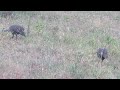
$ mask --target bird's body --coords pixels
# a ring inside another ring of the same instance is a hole
[[[97,54],[98,58],[100,58],[103,62],[104,59],[108,58],[108,52],[106,48],[100,48],[97,50]]]

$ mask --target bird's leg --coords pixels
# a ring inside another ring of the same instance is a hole
[[[103,60],[101,61],[101,65],[102,67]]]
[[[17,39],[17,33],[16,35],[16,41]]]
[[[14,38],[14,34],[13,33],[11,38]]]
[[[100,60],[98,61],[98,65],[99,67]]]

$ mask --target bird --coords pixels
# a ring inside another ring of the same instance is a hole
[[[108,58],[108,50],[105,48],[99,48],[97,51],[97,57],[101,59],[103,63],[103,59],[104,60]]]
[[[17,38],[18,33],[19,34],[26,37],[24,30],[24,28],[22,26],[18,25],[12,25],[8,28],[10,29],[4,30],[2,31],[5,32],[7,31],[12,33],[12,37],[10,38],[14,38],[14,35],[16,35],[16,40]]]

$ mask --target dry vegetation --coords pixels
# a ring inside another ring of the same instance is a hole
[[[25,28],[25,32],[27,32],[28,25],[29,21],[29,16],[31,15],[30,33],[28,37],[25,38],[21,36],[18,37],[18,40],[10,39],[12,33],[6,32],[0,32],[0,78],[3,79],[120,79],[120,22],[120,12],[116,12],[110,11],[112,12],[105,11],[101,12],[89,11],[43,11],[35,12],[37,11],[27,12],[20,12],[14,11],[11,17],[0,17],[0,31],[4,28],[8,28],[10,25],[17,24],[21,25]],[[102,67],[98,63],[99,59],[97,57],[96,50],[101,47],[107,47],[109,54],[109,58],[103,62]]]

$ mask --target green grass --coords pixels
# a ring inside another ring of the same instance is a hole
[[[36,26],[35,27],[38,34],[42,33],[45,26],[43,22],[39,20],[36,24]]]

